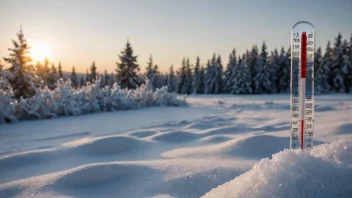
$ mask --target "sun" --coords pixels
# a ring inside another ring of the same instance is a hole
[[[36,43],[31,46],[30,53],[31,56],[34,61],[44,61],[45,58],[49,58],[49,54],[50,55],[48,46],[42,43]]]

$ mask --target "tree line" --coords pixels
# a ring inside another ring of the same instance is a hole
[[[17,40],[13,40],[13,46],[10,50],[10,56],[3,59],[11,66],[2,72],[4,66],[0,66],[0,78],[9,82],[16,98],[33,96],[37,87],[47,87],[54,90],[58,80],[61,79],[70,80],[72,88],[77,89],[90,83],[94,83],[99,77],[101,87],[110,86],[117,82],[121,88],[135,89],[145,83],[145,79],[149,79],[148,82],[155,90],[167,85],[168,91],[183,94],[219,94],[223,93],[236,94],[262,94],[285,93],[290,91],[291,55],[291,49],[282,47],[280,51],[275,49],[269,53],[265,42],[261,45],[260,50],[256,44],[243,54],[238,56],[235,48],[231,51],[226,68],[222,61],[221,56],[214,53],[212,57],[203,64],[198,56],[194,64],[190,63],[189,58],[183,58],[180,66],[176,69],[171,65],[169,71],[165,73],[159,72],[159,66],[154,63],[153,56],[150,57],[145,68],[145,72],[141,73],[137,58],[129,41],[119,55],[115,71],[109,74],[105,68],[104,74],[99,74],[94,60],[90,68],[86,70],[86,75],[81,75],[79,80],[74,65],[70,76],[66,79],[63,74],[61,62],[56,66],[46,58],[43,63],[37,62],[34,67],[29,52],[29,47],[21,29],[17,36]],[[314,84],[316,93],[341,92],[349,93],[352,86],[352,33],[349,42],[339,33],[333,44],[327,43],[324,54],[320,47],[315,51],[314,64]]]

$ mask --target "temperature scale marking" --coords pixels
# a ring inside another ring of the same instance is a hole
[[[290,148],[295,149],[304,149],[311,148],[313,145],[314,117],[314,56],[315,34],[315,30],[312,24],[306,21],[302,21],[295,24],[292,29],[291,50],[291,94],[290,98],[291,108],[291,119],[290,142]]]

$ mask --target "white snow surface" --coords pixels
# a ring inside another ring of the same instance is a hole
[[[316,100],[314,149],[302,151],[289,149],[290,108],[288,95],[253,95],[249,96],[219,95],[189,96],[189,107],[157,107],[135,110],[100,113],[70,117],[63,117],[46,120],[23,121],[11,124],[0,125],[0,197],[168,197],[352,197],[352,95],[317,95]]]

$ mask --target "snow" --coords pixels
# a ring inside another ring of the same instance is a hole
[[[189,106],[173,107],[157,107],[134,110],[98,113],[69,117],[62,117],[46,120],[22,121],[10,124],[0,125],[0,197],[203,197],[352,197],[352,99],[352,95],[316,95],[315,129],[313,150],[288,150],[289,144],[290,108],[288,95],[195,95],[188,98]]]
[[[249,171],[231,181],[220,186],[207,193],[204,197],[350,197],[352,193],[352,140],[341,139],[328,144],[319,145],[309,151],[291,150],[286,150],[273,155],[272,159],[264,158]]]

